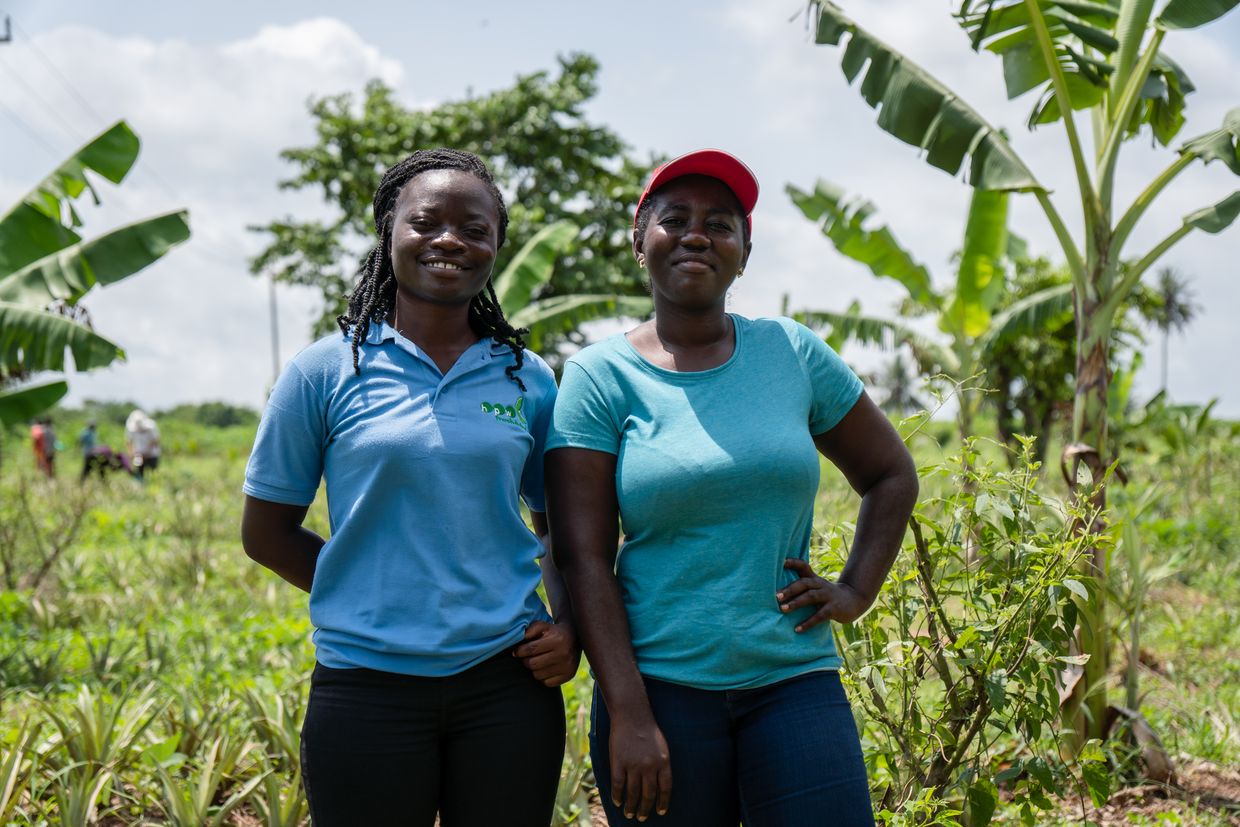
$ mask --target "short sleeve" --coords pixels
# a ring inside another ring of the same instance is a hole
[[[620,447],[620,430],[616,422],[615,411],[586,369],[570,359],[565,365],[546,448],[579,447],[618,455]]]
[[[320,394],[294,362],[283,371],[274,386],[260,422],[253,449],[247,465],[243,492],[251,496],[267,501],[291,505],[310,505],[314,500],[322,474],[325,427],[325,409]]]
[[[809,421],[810,433],[816,436],[830,430],[851,410],[860,397],[863,390],[862,382],[837,353],[820,338],[805,326],[797,324],[796,328],[809,380],[811,385],[812,399]]]
[[[529,424],[530,433],[535,441],[526,462],[522,477],[521,488],[522,498],[532,512],[546,512],[543,456],[550,430],[554,406],[557,400],[557,393],[553,374],[546,368],[549,389],[535,409],[533,418]]]

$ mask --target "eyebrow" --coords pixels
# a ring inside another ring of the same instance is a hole
[[[727,207],[713,207],[708,210],[708,215],[713,215],[724,214],[735,217],[736,213],[735,210]],[[687,203],[679,202],[668,204],[663,207],[663,211],[680,210],[687,210],[690,208]]]

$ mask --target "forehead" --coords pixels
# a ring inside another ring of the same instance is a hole
[[[652,205],[656,210],[666,209],[679,206],[724,210],[743,217],[742,209],[739,200],[730,188],[720,180],[709,176],[695,174],[680,177],[659,188],[651,195]]]
[[[438,210],[459,209],[498,220],[498,211],[494,197],[486,183],[471,173],[454,169],[432,169],[416,175],[403,186],[396,200],[395,209],[399,213],[415,209],[431,209]]]

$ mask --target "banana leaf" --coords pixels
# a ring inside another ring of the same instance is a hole
[[[189,238],[188,214],[184,211],[177,211],[124,226],[89,241],[77,243],[30,263],[19,271],[0,278],[0,300],[28,307],[41,308],[56,300],[72,305],[93,286],[113,283],[139,271],[160,258],[172,247]]]
[[[0,219],[0,274],[6,274],[22,268],[34,261],[80,240],[72,228],[82,224],[71,202],[89,190],[96,203],[100,201],[86,172],[92,172],[114,183],[120,183],[136,159],[140,145],[137,137],[124,121],[119,121],[80,149],[41,182]],[[62,220],[62,214],[67,209],[69,227]]]
[[[58,380],[53,382],[7,390],[0,390],[0,425],[10,425],[27,420],[48,409],[63,397],[69,391],[66,381]]]
[[[848,18],[840,8],[826,0],[814,0],[813,7],[818,13],[816,42],[837,47],[847,37],[841,67],[850,84],[861,76],[860,92],[868,105],[878,111],[878,126],[893,136],[926,152],[926,162],[955,176],[968,161],[966,181],[975,188],[1015,191],[1030,191],[1043,189],[1003,136],[960,97],[926,71]]]
[[[65,369],[65,350],[72,354],[75,370],[82,371],[105,366],[125,355],[120,347],[74,320],[57,314],[0,301],[0,369],[4,374],[27,373],[44,370],[61,371]]]
[[[559,221],[539,230],[515,255],[507,267],[494,281],[496,295],[506,316],[511,316],[527,305],[534,291],[549,281],[553,274],[556,260],[567,250],[579,232],[579,228],[570,221]]]
[[[807,218],[815,222],[840,253],[866,266],[874,275],[893,279],[904,286],[914,301],[928,307],[937,307],[941,300],[933,291],[929,272],[902,247],[887,226],[867,230],[865,223],[876,210],[872,202],[859,198],[848,199],[842,189],[828,182],[819,180],[812,194],[789,185],[785,188],[791,199]]]

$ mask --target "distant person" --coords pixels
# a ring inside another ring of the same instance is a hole
[[[32,447],[34,452],[37,470],[49,478],[55,478],[55,457],[57,449],[56,437],[52,417],[42,417],[34,421],[31,428]]]
[[[88,421],[78,437],[78,443],[83,459],[81,478],[85,479],[91,471],[91,457],[98,443],[97,430],[97,423],[93,419]]]
[[[161,455],[160,434],[158,427],[152,418],[140,409],[135,409],[126,419],[126,444],[135,477],[143,479],[146,473],[155,471],[158,467]]]
[[[87,478],[91,473],[96,473],[102,480],[110,473],[123,473],[129,475],[134,475],[135,471],[128,456],[122,452],[116,452],[109,446],[105,444],[98,444],[92,448],[91,452],[84,457],[83,479]]]
[[[507,214],[500,192],[480,158],[454,149],[419,150],[385,172],[372,204],[377,243],[364,262],[338,332],[295,355],[273,387],[246,471],[242,539],[246,554],[309,594],[316,656],[301,739],[306,794],[315,827],[398,824],[431,827],[437,814],[452,827],[546,827],[552,818],[565,744],[564,706],[559,686],[576,675],[580,657],[565,589],[545,550],[546,528],[542,452],[556,392],[554,375],[505,318],[490,281],[497,253],[505,238]],[[321,482],[325,482],[332,534],[327,540],[302,525]],[[539,557],[551,614],[539,598]],[[522,519],[521,499],[528,505],[533,532]]]

